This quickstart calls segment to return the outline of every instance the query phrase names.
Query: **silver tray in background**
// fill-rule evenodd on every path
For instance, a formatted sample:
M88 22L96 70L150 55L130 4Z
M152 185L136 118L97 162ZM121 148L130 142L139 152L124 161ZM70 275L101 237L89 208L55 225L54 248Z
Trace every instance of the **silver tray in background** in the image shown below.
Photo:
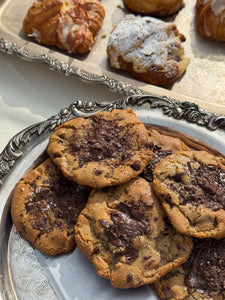
M53 47L46 47L38 44L32 39L27 37L23 31L22 26L23 20L28 9L35 0L0 0L0 51L6 52L10 54L15 54L24 59L45 64L52 70L56 70L66 75L77 77L87 82L104 84L111 90L127 95L138 94L164 95L182 101L194 102L211 111L225 113L225 100L224 95L225 73L224 63L225 61L225 44L223 43L209 41L202 39L196 32L194 16L196 0L184 0L185 6L176 14L166 20L176 23L180 32L186 36L186 41L184 45L186 55L190 57L191 61L183 77L174 83L172 87L168 89L157 87L131 78L127 73L114 70L109 66L106 55L106 49L109 35L113 26L126 14L130 12L124 8L123 0L102 0L101 2L105 8L106 16L102 27L96 38L96 43L88 55L70 55ZM211 104L210 106L206 107L204 102Z
M194 149L206 150L217 155L225 155L225 115L217 115L210 113L193 103L175 101L165 97L155 97L147 96L131 96L110 104L106 104L90 101L85 102L75 101L68 107L62 109L59 113L40 123L31 126L23 130L13 137L0 155L0 277L0 299L43 300L51 300L55 299L66 300L76 299L81 300L104 300L121 299L138 300L147 299L152 300L157 298L152 288L148 285L135 289L122 290L113 288L108 281L96 275L94 268L77 249L68 254L55 257L47 257L31 247L31 245L20 236L13 226L10 215L10 204L14 186L25 172L31 167L39 163L46 151L48 140L52 130L69 119L81 116L86 117L102 110L110 111L114 109L132 108L144 123L154 126L172 136L177 136Z

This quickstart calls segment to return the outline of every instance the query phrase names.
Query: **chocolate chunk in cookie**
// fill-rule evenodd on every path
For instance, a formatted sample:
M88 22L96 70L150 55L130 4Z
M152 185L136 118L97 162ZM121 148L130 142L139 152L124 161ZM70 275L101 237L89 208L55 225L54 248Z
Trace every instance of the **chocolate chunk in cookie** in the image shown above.
M27 173L17 184L12 201L11 211L13 222L17 230L38 249L42 252L49 255L54 255L67 252L71 250L75 247L74 232L74 226L76 219L88 198L89 192L89 188L82 186L65 178L51 160L47 159L35 169Z
M92 191L87 203L78 218L75 227L75 238L77 246L80 250L94 265L98 274L99 275L110 280L112 285L116 287L123 288L137 287L142 285L151 283L187 260L192 249L192 238L177 233L169 223L156 197L150 184L144 178L138 177L127 183L119 186L109 187Z
M61 170L66 177L83 185L94 187L101 187L121 184L130 180L142 172L145 167L151 160L154 154L151 150L151 146L149 142L148 132L143 124L131 109L125 110L114 110L111 112L106 111L98 113L88 118L81 118L73 119L59 126L52 134L49 141L48 152L53 161Z
M173 226L181 233L194 236L200 238L210 238L208 237L220 238L225 237L225 159L220 157L215 156L203 151L186 151L184 152L177 152L161 160L154 170L153 177L153 186L156 193L160 199L165 210Z
M189 151L190 149L187 145L178 138L172 137L161 133L154 129L150 129L149 132L149 137L151 144L152 142L153 148L154 156L150 163L148 164L142 173L141 176L145 178L147 181L152 182L153 180L153 172L156 166L162 158L172 154L177 151Z
M179 300L183 299L192 300L196 299L203 300L207 299L210 300L221 300L225 299L225 259L224 255L225 243L225 239L215 240L217 239L194 239L194 248L187 262L172 271L155 282L154 285L161 299L172 300Z

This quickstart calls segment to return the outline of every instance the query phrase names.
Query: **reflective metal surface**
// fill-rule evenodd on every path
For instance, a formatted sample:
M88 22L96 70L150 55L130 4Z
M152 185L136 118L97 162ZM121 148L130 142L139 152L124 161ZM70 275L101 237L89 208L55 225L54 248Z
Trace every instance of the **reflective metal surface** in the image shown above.
M0 156L0 254L0 298L5 299L57 299L55 291L61 290L59 284L56 284L57 280L50 280L43 269L38 260L33 249L16 231L12 225L10 214L10 206L11 196L15 185L27 169L37 164L42 159L45 152L49 137L53 129L68 120L80 116L87 116L103 110L111 110L117 108L132 108L144 123L162 127L169 135L179 134L179 136L197 147L202 147L217 154L216 150L225 155L225 116L212 114L202 109L195 104L188 102L181 102L164 97L152 97L148 96L130 96L126 98L110 104L104 104L93 101L75 101L68 107L63 109L57 114L42 122L29 127L23 130L11 139L6 147ZM71 288L76 288L76 277L71 284ZM91 295L85 294L83 298L77 299L86 299ZM149 291L151 299L157 298ZM51 273L52 277L56 276L55 271ZM49 261L44 258L46 266ZM54 263L57 270L57 259ZM84 294L89 292L84 289ZM83 280L89 280L88 277ZM129 299L125 297L122 299Z
M196 102L200 100L225 106L224 91L224 80L225 76L224 59L225 52L223 43L209 41L202 38L196 33L195 22L195 0L184 0L185 6L175 15L167 19L167 21L175 22L180 32L184 34L186 38L184 45L186 55L190 57L191 61L183 77L179 80L170 88L166 89L147 84L134 79L124 72L116 71L109 66L106 55L106 48L109 35L113 27L124 15L130 12L124 8L123 0L101 0L106 10L106 15L103 26L98 34L95 45L88 55L82 56L68 54L55 48L49 48L38 44L32 39L27 38L22 29L22 25L23 19L28 9L32 5L33 0L22 1L18 0L0 0L0 51L6 52L10 54L15 54L24 59L45 64L52 70L58 71L66 75L77 77L86 82L99 83L105 85L111 90L127 95L138 94L166 95L180 100L184 97L191 97Z

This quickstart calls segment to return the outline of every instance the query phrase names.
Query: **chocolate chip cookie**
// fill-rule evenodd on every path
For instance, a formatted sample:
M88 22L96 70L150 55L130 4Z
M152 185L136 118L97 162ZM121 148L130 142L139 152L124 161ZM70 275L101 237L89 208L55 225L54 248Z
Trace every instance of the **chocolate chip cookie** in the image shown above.
M87 203L78 218L75 227L75 238L77 246L80 250L94 265L98 274L103 277L109 279L114 287L124 288L137 287L142 285L151 283L187 260L192 249L192 238L180 234L175 231L168 221L156 197L150 184L144 178L138 177L129 182L119 186L107 187L103 189L96 189L92 190Z
M150 182L154 181L153 180L153 172L156 166L162 158L163 158L177 151L189 151L190 149L187 145L178 138L172 137L161 133L154 129L150 129L149 132L149 139L153 146L154 157L144 170L141 175L143 177Z
M14 195L12 200L11 213L14 225L19 232L38 249L42 252L49 255L54 255L67 252L71 250L75 247L74 232L74 225L78 215L88 199L89 192L89 188L82 186L65 178L54 164L48 158L36 168L26 174L18 183L15 189Z
M225 299L225 288L224 284L225 280L225 260L224 255L225 243L225 239L215 240L217 239L194 239L194 248L187 262L177 268L155 282L154 285L161 299L172 300L221 300Z
M145 167L151 160L154 154L151 150L151 146L149 142L148 132L144 125L130 108L125 110L113 110L112 112L104 111L96 114L87 118L81 118L73 119L59 126L52 134L49 141L48 152L53 161L61 170L66 177L83 185L94 187L101 187L121 184L130 180L142 172Z
M217 157L204 151L181 151L168 156L160 161L156 167L153 174L153 186L156 194L159 198L173 226L181 233L201 238L207 238L212 237L217 238L221 238L225 237L225 159L221 157Z

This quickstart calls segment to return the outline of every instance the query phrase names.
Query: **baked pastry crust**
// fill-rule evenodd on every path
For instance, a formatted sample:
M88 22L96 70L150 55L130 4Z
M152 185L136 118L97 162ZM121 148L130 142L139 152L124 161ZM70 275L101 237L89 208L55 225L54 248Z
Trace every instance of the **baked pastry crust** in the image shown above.
M150 184L142 178L137 177L128 183L115 187L105 188L101 190L92 190L91 194L85 207L78 218L75 228L75 238L77 246L80 250L94 265L98 274L103 277L110 280L112 285L116 287L123 288L137 287L142 285L151 283L187 260L192 249L192 238L179 234L167 221L164 213L158 201Z
M110 64L113 68L120 69L128 72L137 79L148 83L160 86L169 86L183 74L191 60L184 55L184 50L182 43L185 39L184 35L178 32L176 25L172 23L168 23L149 17L144 17L131 15L127 15L119 22L111 33L109 37L107 48L107 54Z
M55 46L70 53L81 54L87 54L95 42L95 37L102 25L105 15L105 10L101 3L97 0L37 0L28 11L23 22L23 28L27 35L35 38L35 40L41 44L51 46Z
M179 11L183 5L183 0L133 0L123 0L125 5L131 10L137 13L147 14L149 15L161 17L165 17L173 14Z
M197 0L196 5L196 10L195 15L197 32L204 38L211 40L213 40L223 42L225 41L225 2L222 0Z

